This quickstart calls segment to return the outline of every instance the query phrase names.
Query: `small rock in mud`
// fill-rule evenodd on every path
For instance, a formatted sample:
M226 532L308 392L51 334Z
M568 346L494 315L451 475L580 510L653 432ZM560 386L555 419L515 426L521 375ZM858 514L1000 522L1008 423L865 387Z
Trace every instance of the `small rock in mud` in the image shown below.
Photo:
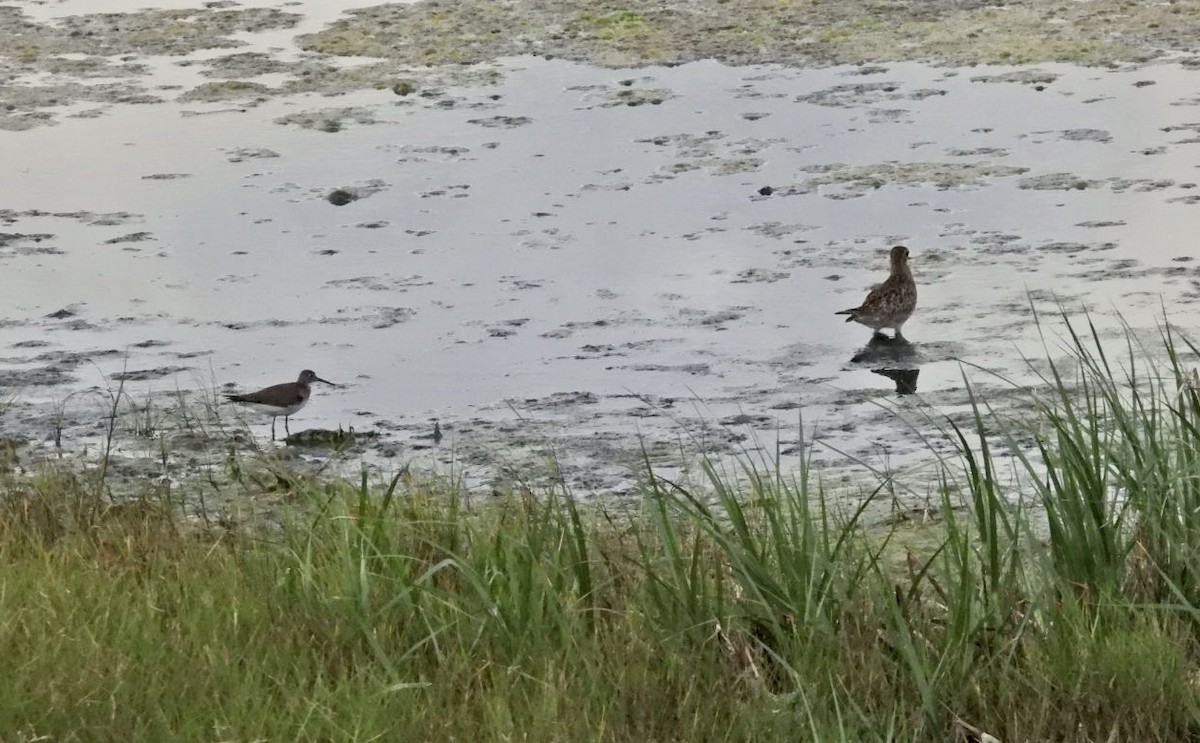
M368 197L387 188L387 184L381 180L375 179L358 186L337 188L325 195L325 199L330 203L336 206L343 206L357 200Z
M335 189L325 198L332 204L336 206L342 206L352 202L360 198L359 196L346 189Z

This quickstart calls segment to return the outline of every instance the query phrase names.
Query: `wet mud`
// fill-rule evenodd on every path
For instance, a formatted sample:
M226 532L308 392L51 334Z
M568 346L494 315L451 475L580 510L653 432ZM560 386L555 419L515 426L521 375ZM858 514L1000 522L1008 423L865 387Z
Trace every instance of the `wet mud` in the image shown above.
M0 434L20 465L97 453L117 396L121 412L112 473L131 482L183 483L200 471L231 479L230 446L323 468L330 459L387 473L412 465L457 478L478 493L544 472L581 494L634 492L646 461L686 480L702 455L797 464L810 445L832 488L861 483L848 472L892 470L911 479L915 499L947 444L937 421L967 415L973 398L1018 415L1029 412L1042 369L1026 359L1062 355L1060 312L1089 316L1114 339L1125 322L1152 338L1164 315L1184 330L1197 324L1200 271L1194 260L1199 69L1190 53L1188 4L766 3L734 1L713 4L423 3L356 8L300 3L254 9L233 4L86 14L82 2L0 8L0 153L13 175L0 185ZM883 278L891 245L909 245L921 296L904 343L883 341L835 316ZM336 382L291 418L291 440L269 443L269 420L219 403L220 393L291 380L304 367Z

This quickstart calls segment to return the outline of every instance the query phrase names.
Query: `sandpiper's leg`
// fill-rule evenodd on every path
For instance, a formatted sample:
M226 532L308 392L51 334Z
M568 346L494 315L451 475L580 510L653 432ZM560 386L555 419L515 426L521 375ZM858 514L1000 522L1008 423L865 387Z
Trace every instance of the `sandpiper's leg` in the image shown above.
M288 422L289 416L285 416L285 432L288 437L290 437L290 431L288 427Z
M902 341L906 341L906 340L902 333L902 326L896 326L893 340Z
M275 439L275 423L276 417L274 416L273 415L272 419L271 438L273 442Z

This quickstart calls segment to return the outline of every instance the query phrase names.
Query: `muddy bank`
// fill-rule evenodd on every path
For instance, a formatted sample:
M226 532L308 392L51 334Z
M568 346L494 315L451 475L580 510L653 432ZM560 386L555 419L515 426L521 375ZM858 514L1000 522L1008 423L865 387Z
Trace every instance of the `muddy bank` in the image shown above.
M916 61L953 66L1066 62L1096 66L1143 62L1176 52L1194 52L1200 33L1198 3L1058 2L911 2L731 0L663 4L644 0L629 3L537 0L433 2L353 8L325 28L298 36L299 56L279 48L247 50L247 36L301 28L305 6L293 2L286 9L242 8L231 2L206 3L198 8L70 15L35 20L20 7L0 6L0 129L22 130L57 121L61 117L95 117L113 104L151 104L174 99L253 106L268 98L307 92L335 94L364 89L390 90L412 105L445 105L457 87L495 81L501 72L485 67L501 58L523 55L568 59L609 68L672 65L711 58L731 65L774 64L803 67L855 64ZM151 58L165 59L208 80L154 85ZM667 90L624 90L605 105L657 105L671 95ZM344 64L337 57L371 58Z
M1101 0L1090 2L1027 0L1005 3L970 0L907 0L884 2L861 0L709 0L665 4L653 1L538 0L441 2L435 0L407 5L393 4L355 10L327 30L300 38L302 48L329 54L380 57L411 65L474 64L500 57L528 54L558 57L609 67L679 64L709 58L733 65L770 64L817 66L895 61L923 61L956 66L983 64L1025 64L1058 61L1092 65L1146 61L1169 51L1193 51L1200 36L1200 6L1195 2L1154 3Z

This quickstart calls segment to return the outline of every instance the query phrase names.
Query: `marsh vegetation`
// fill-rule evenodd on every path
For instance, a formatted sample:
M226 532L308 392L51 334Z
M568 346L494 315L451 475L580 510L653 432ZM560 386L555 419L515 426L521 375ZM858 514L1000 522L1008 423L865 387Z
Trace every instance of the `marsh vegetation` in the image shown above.
M1164 329L1164 347L1143 348L1133 336L1116 353L1096 336L1075 335L1071 361L1049 363L1033 416L1018 420L993 411L978 397L968 420L943 422L958 455L936 458L941 474L926 511L868 523L863 515L893 487L886 474L857 499L832 501L816 467L784 472L763 459L731 469L710 461L695 482L672 482L646 465L638 508L617 513L601 499L579 500L564 488L515 486L486 498L467 498L452 478L401 474L385 480L293 472L280 462L233 458L228 467L276 473L239 484L271 490L290 505L282 524L249 530L180 515L165 497L113 502L98 469L73 473L60 464L5 474L0 509L0 638L9 664L0 681L0 725L9 740L212 739L605 740L980 740L985 733L1003 740L1179 740L1200 729L1197 645L1200 593L1200 393L1185 358L1195 358L1197 348Z

